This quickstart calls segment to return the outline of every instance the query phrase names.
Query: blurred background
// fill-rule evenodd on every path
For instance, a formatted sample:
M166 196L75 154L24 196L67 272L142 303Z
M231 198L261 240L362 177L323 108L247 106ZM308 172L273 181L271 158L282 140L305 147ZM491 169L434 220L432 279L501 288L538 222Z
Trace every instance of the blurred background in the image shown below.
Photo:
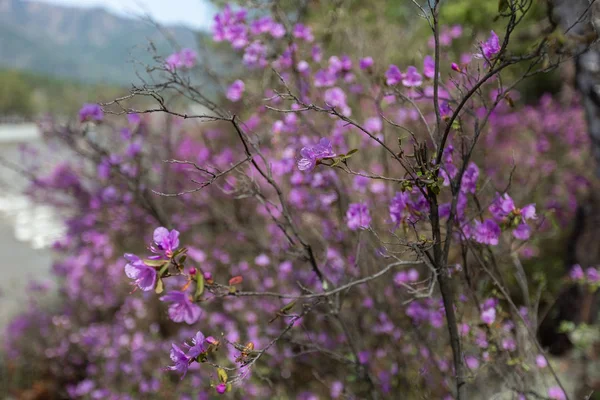
M49 0L37 1L15 0L0 0L0 159L4 166L0 168L0 254L4 254L1 266L4 278L0 284L0 331L18 309L17 305L24 301L26 282L32 277L51 283L49 270L51 263L50 246L64 231L60 221L51 208L33 204L22 192L27 183L27 177L16 171L24 156L24 146L48 153L48 149L43 146L36 122L48 114L66 120L74 118L82 103L114 98L127 93L130 83L139 82L138 74L152 61L152 54L148 49L151 42L156 48L156 55L166 56L176 46L196 48L199 37L206 36L217 7L207 0L124 0ZM55 159L60 161L60 154L55 154Z

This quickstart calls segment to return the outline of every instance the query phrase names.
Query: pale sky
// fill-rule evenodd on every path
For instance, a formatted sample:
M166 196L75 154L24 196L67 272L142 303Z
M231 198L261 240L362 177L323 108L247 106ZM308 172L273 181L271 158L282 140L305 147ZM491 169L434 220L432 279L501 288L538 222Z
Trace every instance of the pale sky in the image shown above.
M131 17L148 14L157 21L163 24L176 24L181 23L193 28L202 29L207 29L210 27L215 11L208 0L35 0L64 5L82 7L96 7L100 6L118 14Z

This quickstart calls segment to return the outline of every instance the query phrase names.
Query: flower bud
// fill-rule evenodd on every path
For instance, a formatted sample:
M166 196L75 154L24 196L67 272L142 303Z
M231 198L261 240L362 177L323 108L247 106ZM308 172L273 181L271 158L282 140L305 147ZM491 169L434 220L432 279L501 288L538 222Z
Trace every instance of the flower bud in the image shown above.
M457 63L452 63L451 65L451 69L457 72L461 72L461 70Z
M189 270L189 274L193 276L194 275L197 273L197 269L193 267L192 266Z
M220 384L216 386L216 390L218 394L223 394L225 393L227 389L227 385L224 383L220 383Z

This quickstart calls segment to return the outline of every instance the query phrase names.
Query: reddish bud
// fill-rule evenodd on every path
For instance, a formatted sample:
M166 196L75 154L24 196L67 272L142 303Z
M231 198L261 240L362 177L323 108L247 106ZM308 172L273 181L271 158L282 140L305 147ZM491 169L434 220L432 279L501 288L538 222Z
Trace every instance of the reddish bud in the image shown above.
M241 284L243 280L242 276L234 276L236 277L232 277L229 281L229 285L231 286Z
M211 336L207 337L205 339L206 342L212 345L216 345L215 346L219 344L219 341L213 337Z
M208 272L204 272L203 276L206 281L212 281L213 277L212 278L212 273Z
M461 72L461 70L457 63L452 63L451 66L452 70L456 71L457 72Z
M197 269L193 267L192 266L189 270L189 274L193 276L194 275L197 273Z

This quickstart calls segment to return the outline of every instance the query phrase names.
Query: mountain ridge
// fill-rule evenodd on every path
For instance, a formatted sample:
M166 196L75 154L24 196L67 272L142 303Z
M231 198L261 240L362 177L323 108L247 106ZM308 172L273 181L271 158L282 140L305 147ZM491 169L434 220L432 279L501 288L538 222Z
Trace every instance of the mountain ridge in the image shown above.
M147 48L151 41L160 56L164 56L176 50L169 42L173 41L182 47L196 48L197 38L207 34L182 25L166 26L160 30L149 21L132 19L114 14L103 8L81 8L58 5L35 1L11 0L0 0L0 66L39 73L50 76L88 82L118 84L125 85L138 80L132 60L136 60L141 66L155 63ZM165 37L165 31L169 38Z

